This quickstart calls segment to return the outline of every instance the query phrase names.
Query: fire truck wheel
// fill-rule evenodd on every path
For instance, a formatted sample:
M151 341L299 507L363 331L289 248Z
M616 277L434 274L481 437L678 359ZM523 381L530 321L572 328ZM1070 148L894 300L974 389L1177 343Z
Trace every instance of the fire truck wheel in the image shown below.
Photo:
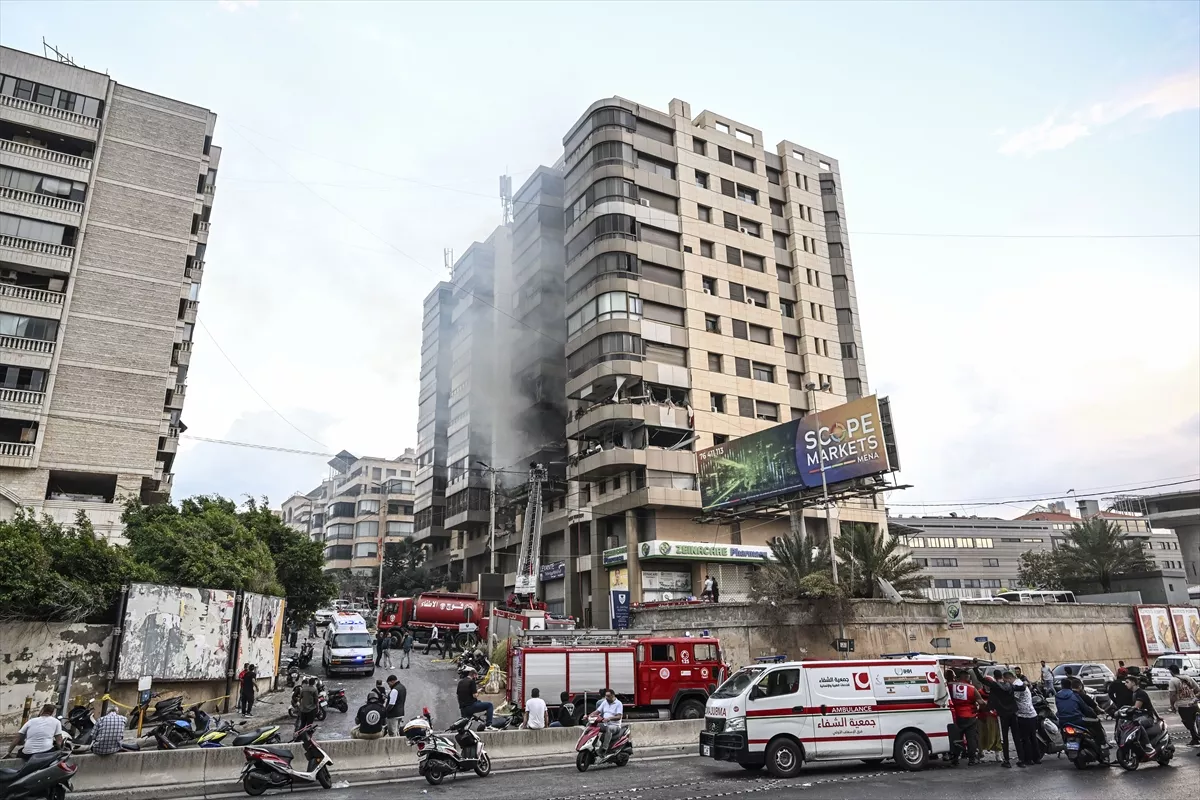
M799 745L790 739L778 738L769 745L766 755L767 767L771 774L780 778L791 778L796 776L800 771L803 761L803 756Z
M674 716L675 719L700 719L704 717L705 706L698 700L691 699L680 702L676 709Z

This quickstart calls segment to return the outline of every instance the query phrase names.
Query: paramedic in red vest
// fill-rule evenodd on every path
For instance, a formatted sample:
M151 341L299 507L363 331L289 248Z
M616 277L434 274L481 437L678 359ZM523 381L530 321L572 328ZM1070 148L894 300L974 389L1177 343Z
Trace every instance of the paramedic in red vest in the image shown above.
M949 686L951 705L957 726L966 739L967 745L968 765L975 765L978 761L980 746L980 733L977 715L980 696L972 684L962 676L951 670L947 670L947 680L951 682ZM952 757L952 763L958 763L958 753Z

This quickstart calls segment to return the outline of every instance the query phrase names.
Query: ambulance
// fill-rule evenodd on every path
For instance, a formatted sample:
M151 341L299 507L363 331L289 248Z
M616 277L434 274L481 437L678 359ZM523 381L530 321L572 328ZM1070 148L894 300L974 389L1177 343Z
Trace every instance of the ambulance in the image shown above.
M857 759L872 764L891 758L908 770L924 769L932 756L948 752L956 732L942 667L934 657L898 660L812 661L759 664L739 670L717 688L706 703L704 728L700 736L700 756L737 763L749 771L766 767L774 776L785 778L798 774L804 762Z
M322 661L326 677L332 677L337 674L354 673L370 676L375 672L375 653L373 637L368 631L364 618L359 614L346 611L335 611L331 622L322 656Z

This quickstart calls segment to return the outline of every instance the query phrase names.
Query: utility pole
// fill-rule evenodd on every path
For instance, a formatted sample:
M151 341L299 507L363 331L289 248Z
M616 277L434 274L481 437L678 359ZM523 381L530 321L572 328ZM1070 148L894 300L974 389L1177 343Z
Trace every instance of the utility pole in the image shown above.
M821 440L821 427L816 398L817 384L810 382L805 386L812 394L812 403L814 420L816 427L816 440L819 457L819 466L821 475L822 493L826 522L829 554L831 562L831 568L832 580L835 586L839 584L838 565L836 556L832 520L831 507L829 499L824 452ZM839 638L846 639L844 621L839 614ZM827 391L831 388L829 383L823 383L820 387L820 391ZM848 655L844 650L841 654L842 660L846 659Z

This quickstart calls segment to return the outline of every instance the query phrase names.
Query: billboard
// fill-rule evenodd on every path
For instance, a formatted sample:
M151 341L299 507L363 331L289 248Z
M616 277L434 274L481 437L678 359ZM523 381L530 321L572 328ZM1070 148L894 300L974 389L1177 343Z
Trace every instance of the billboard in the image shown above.
M117 680L124 681L150 676L159 680L216 680L226 678L236 593L223 590L143 584L131 584L126 605L119 656Z
M1189 606L1180 607L1172 606L1170 610L1178 651L1184 653L1200 653L1200 608Z
M277 597L244 592L238 646L237 670L246 663L252 663L256 666L259 677L272 677L277 674L280 648L282 644L284 599Z
M879 404L875 396L869 396L697 452L702 508L712 510L822 486L822 470L828 485L891 471Z
M1149 658L1167 653L1176 652L1171 616L1167 606L1137 605L1133 607L1139 638L1144 655Z

